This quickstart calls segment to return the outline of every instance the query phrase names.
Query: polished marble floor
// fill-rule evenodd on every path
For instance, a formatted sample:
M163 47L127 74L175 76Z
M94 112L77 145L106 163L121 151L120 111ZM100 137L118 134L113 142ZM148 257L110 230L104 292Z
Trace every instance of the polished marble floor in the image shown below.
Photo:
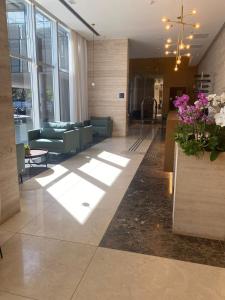
M172 227L173 202L172 197L173 178L171 173L163 172L164 158L164 142L165 130L160 129L154 140L148 150L133 179L109 227L106 232L100 245L104 247L163 257L209 265L221 267L225 268L225 243L221 241L217 241L193 237L184 236L173 234Z
M51 300L88 300L165 299L194 299L214 300L225 299L225 269L130 252L104 248L99 246L102 239L157 131L156 126L148 126L143 129L145 138L135 151L128 151L143 133L137 128L133 130L129 137L108 139L32 178L21 185L21 212L0 226L0 242L3 251L4 259L0 261L0 300L20 300L24 299Z

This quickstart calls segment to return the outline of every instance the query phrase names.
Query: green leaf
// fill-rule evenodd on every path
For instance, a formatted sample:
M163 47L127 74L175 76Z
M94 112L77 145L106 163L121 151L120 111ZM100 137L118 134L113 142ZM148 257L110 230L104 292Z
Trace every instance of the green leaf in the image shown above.
M212 151L210 157L210 161L215 161L217 158L219 154L219 151Z

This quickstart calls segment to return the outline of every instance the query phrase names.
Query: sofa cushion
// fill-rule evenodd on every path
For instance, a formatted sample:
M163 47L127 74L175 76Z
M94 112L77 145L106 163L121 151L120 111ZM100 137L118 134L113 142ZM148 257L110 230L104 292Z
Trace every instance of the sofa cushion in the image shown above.
M43 128L41 131L40 136L41 138L48 139L63 139L63 133L67 131L66 129L50 128Z
M94 136L98 136L105 137L107 136L107 128L103 126L94 126L93 128L93 132Z
M91 121L90 120L86 120L83 122L84 126L90 126L91 125Z
M102 127L100 126L104 127L108 126L109 122L109 120L107 119L91 119L91 125L99 127Z
M45 139L39 139L30 142L30 147L33 149L45 149L49 151L50 152L63 153L64 151L64 145L63 140Z
M74 127L78 128L83 127L84 127L84 124L81 122L76 122L75 124L74 122Z
M109 117L96 117L92 116L91 119L92 120L109 120L112 118L108 116Z
M71 130L73 128L73 124L69 122L47 122L45 123L44 124L44 128L49 128L62 129Z

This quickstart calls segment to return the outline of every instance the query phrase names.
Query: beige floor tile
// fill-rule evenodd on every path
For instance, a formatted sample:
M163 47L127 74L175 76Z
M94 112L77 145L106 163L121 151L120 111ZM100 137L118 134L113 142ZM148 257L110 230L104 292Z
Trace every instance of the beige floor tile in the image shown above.
M72 300L167 300L225 300L225 269L218 268L173 260L114 250L99 248Z
M0 290L9 292L31 298L47 300L65 300L70 299L76 287L88 265L95 251L95 247L84 245L60 241L17 234L4 245L3 244L4 259L0 261Z
M135 173L140 163L143 156L138 154L131 154L127 155L115 154L113 150L108 151L90 148L77 156L66 161L60 165L56 166L53 173L46 171L42 178L42 173L33 179L41 185L43 190L43 194L52 198L54 203L45 208L38 216L34 218L22 228L18 232L40 236L75 242L79 242L98 246L102 238ZM110 139L104 143L114 143ZM97 147L103 147L101 143Z
M15 234L16 233L0 229L0 246L1 246Z
M3 292L0 292L0 300L33 300L33 299L25 297L23 297L7 293Z
M82 198L77 196L79 192L78 186L74 191L58 198L58 202L50 206L40 215L24 227L21 231L23 233L59 239L68 241L85 243L98 246L120 202L125 192L125 189L118 189L102 195L100 190L99 193L99 198L94 190L92 196L90 191L88 192L88 187L86 187L82 193ZM83 197L86 191L88 196Z
M19 231L25 225L30 222L33 218L43 211L46 208L53 203L53 199L45 190L38 188L40 189L32 190L25 190L22 186L21 195L21 211L9 219L4 223L0 225L0 230L3 230L15 232ZM25 186L27 187L28 186L25 182Z

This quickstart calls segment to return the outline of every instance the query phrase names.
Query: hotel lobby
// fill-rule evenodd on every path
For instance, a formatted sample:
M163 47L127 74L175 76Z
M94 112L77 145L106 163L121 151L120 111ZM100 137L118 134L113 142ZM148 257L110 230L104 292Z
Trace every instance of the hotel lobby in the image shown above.
M217 0L213 3L208 0L125 0L1 0L0 5L0 158L0 300L201 300L225 300L225 192L224 188L225 164L225 1Z

